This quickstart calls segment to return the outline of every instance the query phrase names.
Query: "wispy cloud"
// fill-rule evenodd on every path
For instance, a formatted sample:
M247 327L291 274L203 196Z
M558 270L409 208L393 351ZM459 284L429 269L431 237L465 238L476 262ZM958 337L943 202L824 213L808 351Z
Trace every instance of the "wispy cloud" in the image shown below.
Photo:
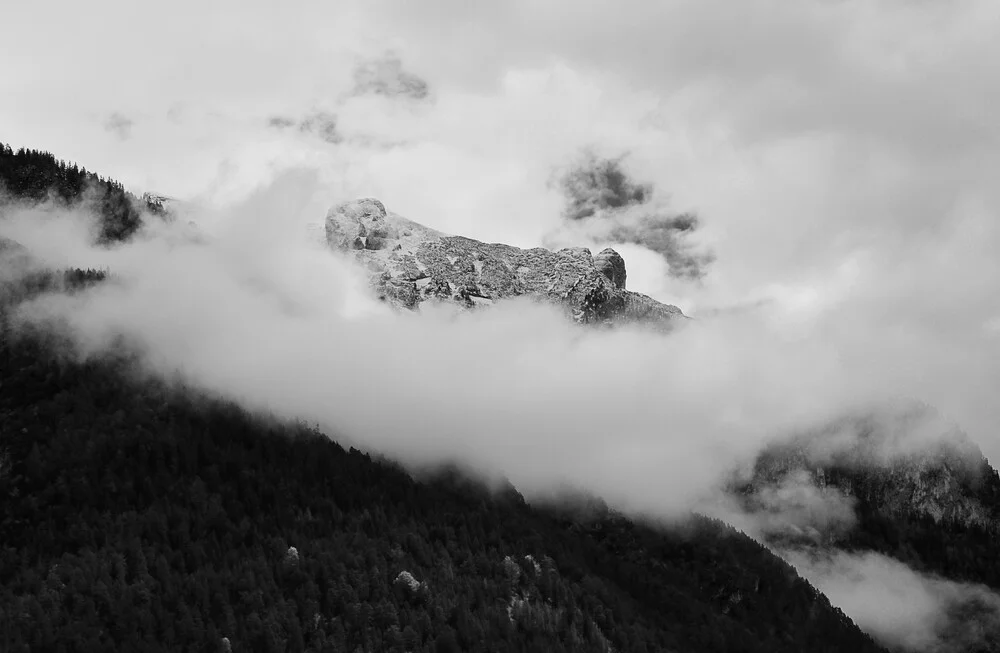
M796 568L861 627L885 644L905 650L923 653L957 653L987 646L1000 635L1000 595L983 585L956 582L917 572L899 561L874 553L823 552L814 555L796 550L782 553Z
M115 134L121 140L127 140L130 138L132 129L134 125L134 121L118 112L114 112L105 120L104 125L105 130Z
M650 183L641 183L632 179L623 165L624 156L604 159L591 150L585 150L573 164L558 174L556 184L567 199L563 214L567 221L560 229L546 236L547 243L566 243L583 238L594 241L641 246L661 255L667 265L667 272L672 276L685 279L702 278L713 258L710 252L696 250L687 237L698 228L700 221L695 213L670 211L666 197Z
M416 100L426 99L430 92L428 82L405 69L398 53L386 52L381 56L363 61L355 68L353 93L360 95L371 94L393 97L403 97Z

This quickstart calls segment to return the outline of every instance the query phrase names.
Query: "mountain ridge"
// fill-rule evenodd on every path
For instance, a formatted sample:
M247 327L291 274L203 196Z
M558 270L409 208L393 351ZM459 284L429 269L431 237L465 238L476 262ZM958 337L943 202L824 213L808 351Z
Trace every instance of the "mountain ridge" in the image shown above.
M499 243L487 243L466 237L448 235L388 211L378 199L364 198L336 205L329 210L324 223L324 242L333 249L351 254L369 270L371 283L379 298L398 308L413 310L427 300L443 301L470 310L514 297L526 296L559 306L577 323L602 325L639 324L669 331L678 319L687 318L678 307L659 302L645 295L627 290L625 261L610 247L594 256L586 247L569 248L553 251L543 248L523 249Z

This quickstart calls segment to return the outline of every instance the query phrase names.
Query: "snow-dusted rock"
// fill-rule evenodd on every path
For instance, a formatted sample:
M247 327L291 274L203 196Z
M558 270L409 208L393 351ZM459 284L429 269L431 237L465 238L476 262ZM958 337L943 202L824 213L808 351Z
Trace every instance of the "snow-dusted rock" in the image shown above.
M351 252L371 271L371 281L380 298L400 308L415 309L425 300L436 299L471 308L518 296L528 296L563 306L576 322L605 324L639 322L667 329L684 314L677 307L661 303L645 295L625 290L626 273L624 259L612 249L605 249L595 258L587 248L570 248L554 251L542 248L524 249L502 244L491 244L463 237L444 234L392 213L378 199L366 198L334 206L327 214L325 225L326 242L334 249Z

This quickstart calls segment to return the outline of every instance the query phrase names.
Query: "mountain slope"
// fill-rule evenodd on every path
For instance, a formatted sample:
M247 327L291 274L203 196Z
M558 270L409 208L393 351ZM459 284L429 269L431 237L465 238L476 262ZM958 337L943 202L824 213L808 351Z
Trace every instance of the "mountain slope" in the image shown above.
M400 468L338 445L311 429L281 424L175 386L142 377L130 354L81 362L64 358L58 334L34 331L13 338L10 306L4 311L0 347L0 446L4 453L0 476L0 640L4 650L155 650L352 651L879 651L877 646L787 565L750 539L720 523L697 517L685 530L658 531L609 514L585 521L529 506L513 491L496 495L455 473L418 483ZM33 290L6 293L20 299L56 282L75 292L96 278L80 272L35 282Z
M763 507L758 499L790 480L823 490L836 490L850 501L854 524L799 524L810 532L800 541L825 544L851 551L870 550L889 555L920 570L930 571L954 580L984 583L1000 589L1000 543L996 542L1000 526L1000 474L991 467L977 446L962 433L945 431L923 441L911 442L906 436L935 424L925 408L919 408L897 415L890 421L868 418L847 420L827 430L773 445L758 456L751 480L739 488L751 509ZM773 538L795 541L795 534L785 529L771 533ZM850 435L846 446L833 444L846 433Z
M907 650L968 653L1000 650L1000 515L1000 476L968 437L941 422L931 410L923 406L844 420L830 427L773 445L759 455L749 479L736 483L733 491L763 540L825 588L850 600L852 583L863 584L873 596L906 591L912 615L919 615L922 605L936 605L924 618L898 616L899 622L882 623L853 612L867 628L882 629L882 638L904 644Z
M106 243L125 240L132 236L141 226L143 212L164 214L163 201L141 200L125 190L121 183L105 178L78 166L57 159L51 153L23 148L16 150L0 141L0 200L7 198L24 202L35 202L53 200L64 205L73 205L83 202L100 217L99 242Z

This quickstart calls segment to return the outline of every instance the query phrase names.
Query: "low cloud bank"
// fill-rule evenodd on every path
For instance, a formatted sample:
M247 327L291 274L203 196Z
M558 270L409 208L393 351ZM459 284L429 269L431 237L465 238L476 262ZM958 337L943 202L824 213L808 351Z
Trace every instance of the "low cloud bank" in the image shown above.
M813 555L801 552L786 551L781 554L862 628L886 645L923 653L954 653L970 650L996 640L1000 633L1000 595L982 585L954 582L918 572L897 560L875 553L851 554L837 551Z
M599 494L617 506L667 517L683 513L717 488L733 465L750 458L770 437L831 417L877 395L877 386L853 381L832 343L789 336L753 314L701 320L666 337L631 329L600 333L567 323L556 310L524 300L466 314L430 307L421 314L394 314L368 295L365 273L309 239L304 225L317 219L311 200L318 191L312 173L288 173L237 206L200 215L197 239L183 219L153 227L130 244L111 250L88 247L89 229L75 216L41 208L17 211L0 223L0 234L22 243L45 266L110 267L117 280L74 297L49 296L22 307L25 320L59 320L72 326L82 350L96 355L118 333L140 342L152 367L167 374L181 368L195 384L282 415L317 422L334 435L415 464L454 460L507 476L528 495L569 484Z
M596 494L618 509L672 519L715 502L733 469L747 463L773 439L827 425L842 417L892 403L905 383L912 352L889 346L889 333L877 330L862 333L840 324L807 332L762 310L726 312L696 320L665 336L638 329L598 331L571 324L556 310L524 299L469 313L429 305L419 314L395 313L369 295L366 272L309 237L306 225L318 220L317 197L325 197L314 173L293 170L243 201L222 209L202 209L195 227L182 215L170 222L153 221L131 243L110 249L92 247L94 228L85 212L43 206L8 209L0 224L0 236L24 245L38 267L109 267L115 274L111 281L74 296L48 295L21 306L20 317L28 322L68 324L80 355L99 356L122 334L142 347L149 370L171 376L180 373L193 385L284 417L317 422L336 439L388 455L414 467L457 461L492 477L505 476L530 498L552 496L571 486ZM991 624L997 602L987 590L928 578L881 556L835 553L818 558L787 550L784 555L870 633L911 650L947 651L953 642L979 637L969 624ZM793 528L806 537L853 523L849 499L791 480L767 496L769 520L753 522L734 512L726 517L752 534ZM974 621L963 617L969 609L982 612Z

